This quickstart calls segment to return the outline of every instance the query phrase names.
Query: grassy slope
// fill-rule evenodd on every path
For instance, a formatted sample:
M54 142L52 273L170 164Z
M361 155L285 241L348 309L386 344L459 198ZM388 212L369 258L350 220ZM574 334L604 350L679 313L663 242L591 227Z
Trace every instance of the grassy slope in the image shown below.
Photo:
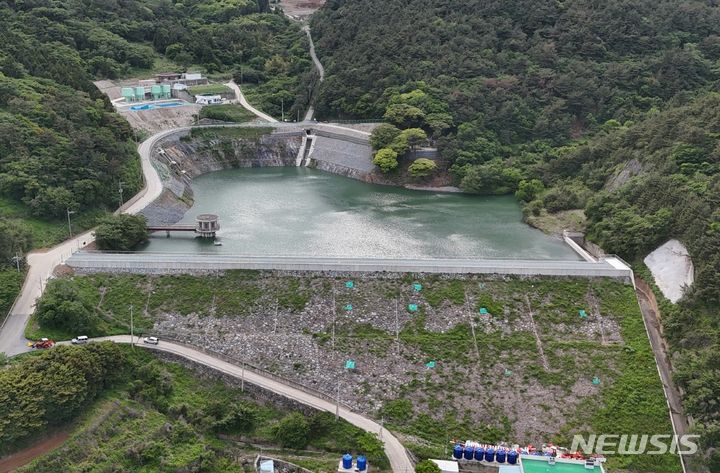
M393 399L385 399L385 420L394 429L412 436L409 446L422 456L441 454L447 438L478 438L488 441L513 439L513 426L519 419L509 411L505 416L490 400L483 400L464 379L467 370L489 370L483 383L485 389L495 393L507 392L508 386L526 402L539 403L532 389L550 390L558 396L546 408L559 409L564 417L564 425L559 432L539 433L547 439L569 445L573 433L669 433L671 431L667 410L654 360L632 288L612 281L576 279L447 280L429 276L422 280L423 293L415 298L420 307L417 313L400 315L407 321L400 333L404 361L414 374ZM326 296L332 280L272 277L272 283L263 280L261 273L237 271L213 279L212 285L207 284L207 279L189 276L78 276L74 281L96 306L100 300L100 288L106 288L101 309L119 320L127 320L127 306L147 307L148 317L137 313L136 323L149 328L153 319L163 313L210 315L207 309L215 296L217 303L216 317L250 316L254 307L268 307L276 295L281 306L301 313L315 296ZM393 346L394 334L366 324L347 321L337 327L336 348L344 356L372 350L379 361L396 358ZM472 311L486 306L492 314L504 313L492 323L488 333L479 332L477 360L471 332L465 318L456 321L456 326L440 332L427 328L427 323L442 314L462 310L466 295L474 301ZM364 311L363 290L371 292L374 298L414 298L401 289L414 279L379 280L373 288L369 282L357 286L352 292L339 292L336 300L340 314L345 303L354 303L355 311ZM591 336L582 335L588 322L578 317L578 309L589 309L589 294L600 302L597 302L609 325L614 325L620 339L603 345ZM663 472L677 471L677 460L670 456L611 457L609 466L614 471ZM542 369L532 333L514 328L526 323L526 295L534 313L550 369ZM469 418L462 402L492 403L485 425ZM576 397L574 389L588 390L592 376L600 376L601 384L595 394ZM330 334L327 329L311 332L321 349L328 349ZM431 374L424 369L412 371L419 362L438 361L438 368ZM496 374L496 365L510 366L514 372L511 378ZM485 322L476 315L475 322L480 330ZM407 408L402 399L412 400ZM310 334L309 327L297 327Z

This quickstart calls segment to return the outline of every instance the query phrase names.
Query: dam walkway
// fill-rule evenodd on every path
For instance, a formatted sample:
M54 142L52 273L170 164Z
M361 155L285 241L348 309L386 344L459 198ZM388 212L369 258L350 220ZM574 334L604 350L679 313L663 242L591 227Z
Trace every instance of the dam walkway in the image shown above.
M146 273L186 272L240 269L306 271L357 272L405 272L453 274L494 274L507 275L607 277L632 281L632 270L618 259L611 257L592 262L588 261L485 259L410 259L268 256L227 255L206 253L113 253L81 250L75 253L66 261L67 265L81 272L123 272Z

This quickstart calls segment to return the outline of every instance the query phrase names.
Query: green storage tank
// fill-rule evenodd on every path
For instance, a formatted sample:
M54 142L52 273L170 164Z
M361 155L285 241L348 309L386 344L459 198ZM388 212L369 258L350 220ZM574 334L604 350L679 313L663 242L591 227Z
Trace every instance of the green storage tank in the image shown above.
M162 97L162 89L160 85L152 85L151 88L151 93L154 99L156 100Z
M136 100L144 100L145 96L145 88L143 87L135 87L135 96Z
M169 84L162 84L161 86L163 98L170 98L172 97L171 90L171 85Z
M123 98L124 98L126 102L131 102L135 100L134 92L133 88L129 87L123 87L121 91L121 94Z

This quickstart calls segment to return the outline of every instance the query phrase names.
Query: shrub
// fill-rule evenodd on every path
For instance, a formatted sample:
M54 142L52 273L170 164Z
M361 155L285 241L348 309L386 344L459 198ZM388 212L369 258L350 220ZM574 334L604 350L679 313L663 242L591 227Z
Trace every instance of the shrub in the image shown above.
M377 165L381 170L382 172L386 173L397 168L398 164L397 157L398 153L388 148L383 148L378 151L373 159L373 164Z
M283 448L302 449L306 447L309 441L310 431L310 426L308 421L305 416L297 412L293 412L285 417L275 426L274 433L274 438Z
M425 158L416 159L410 166L409 169L410 174L414 177L421 178L426 177L432 174L437 168L437 164L432 160Z
M147 226L145 217L126 214L110 215L102 219L100 224L95 231L96 242L99 248L105 250L128 251L132 249L139 244L147 240L148 236Z

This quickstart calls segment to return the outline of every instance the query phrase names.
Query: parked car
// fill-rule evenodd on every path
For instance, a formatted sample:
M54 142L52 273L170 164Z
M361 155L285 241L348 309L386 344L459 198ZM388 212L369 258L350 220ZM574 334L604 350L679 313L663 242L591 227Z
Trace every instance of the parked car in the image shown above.
M71 342L73 344L84 344L88 342L88 337L84 335L83 335L72 339Z
M151 337L145 337L143 340L144 343L149 344L157 345L159 343L159 339L156 337Z

